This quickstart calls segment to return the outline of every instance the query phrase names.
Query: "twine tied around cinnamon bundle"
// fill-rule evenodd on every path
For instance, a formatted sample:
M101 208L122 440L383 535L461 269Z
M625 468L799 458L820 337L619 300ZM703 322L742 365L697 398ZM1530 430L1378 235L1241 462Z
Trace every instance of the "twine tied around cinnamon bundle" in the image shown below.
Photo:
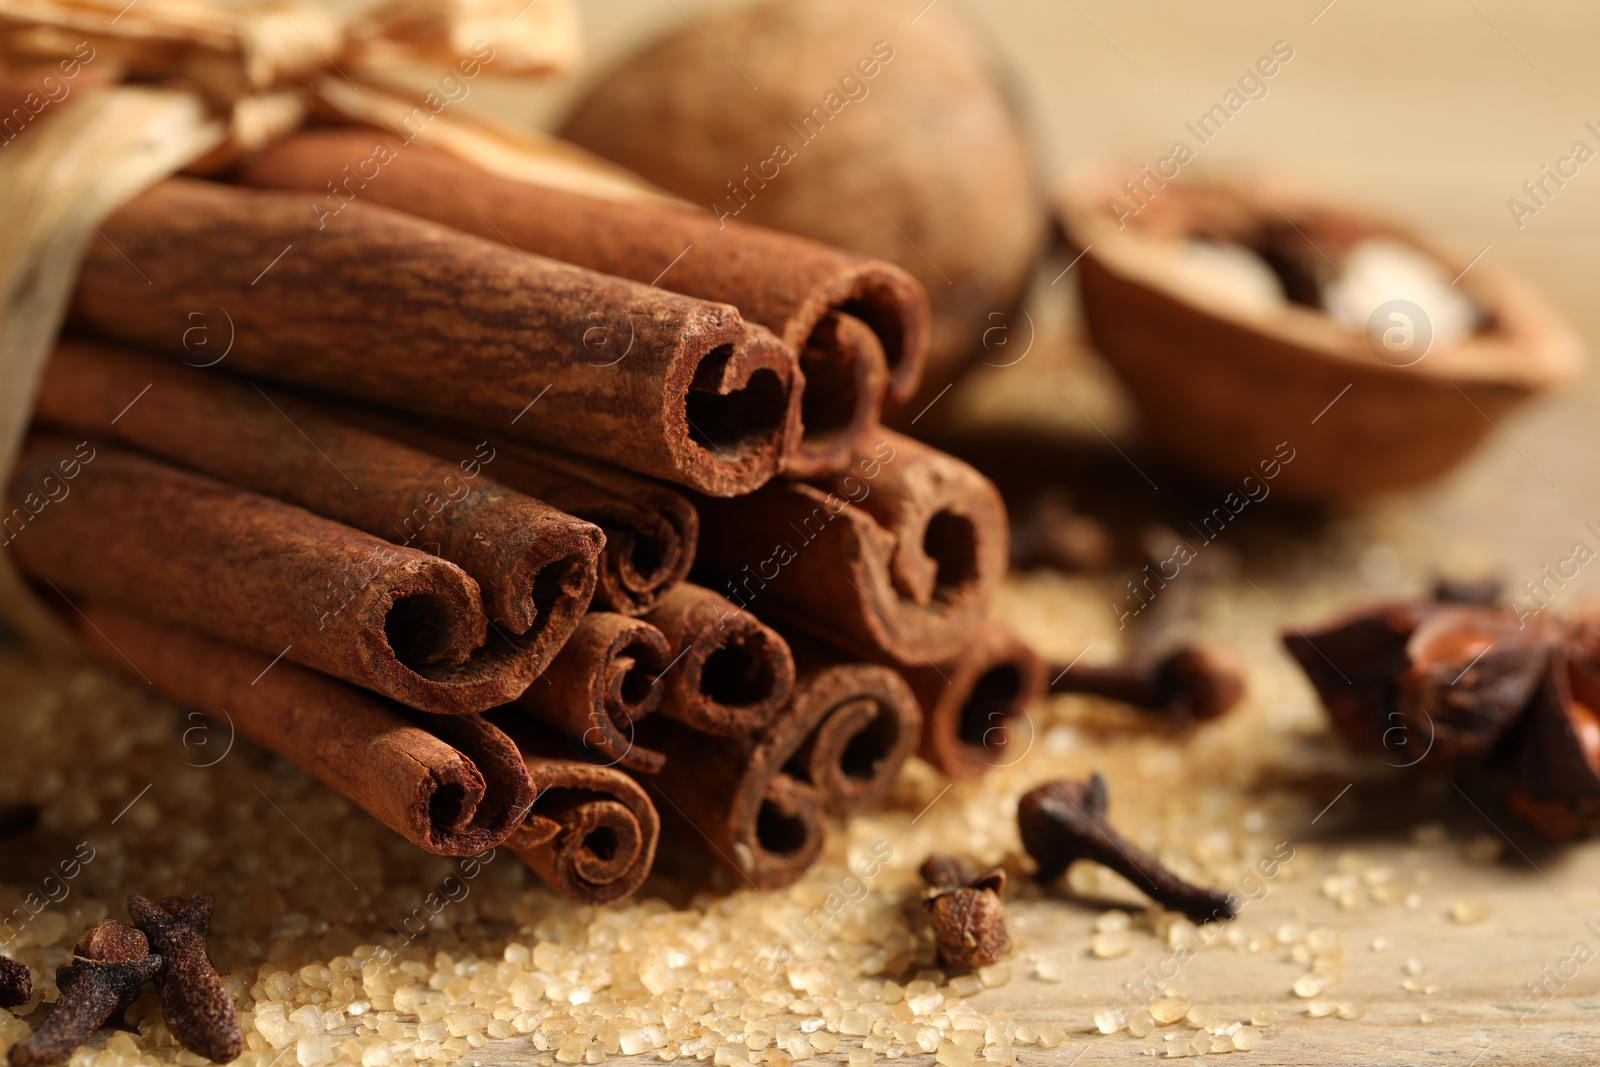
M628 173L542 135L492 125L449 108L487 67L497 76L541 76L569 69L577 54L577 19L568 0L239 0L0 0L0 234L0 456L0 472L10 475L29 424L39 382L67 312L81 260L101 221L137 195L178 172L209 173L314 119L385 129L406 140L423 139L504 176L619 199L651 199L659 195ZM0 618L39 648L68 652L77 640L24 581L8 552L0 552ZM386 82L383 74L401 65L443 68L437 88L420 93ZM22 496L24 509L49 504L42 490Z

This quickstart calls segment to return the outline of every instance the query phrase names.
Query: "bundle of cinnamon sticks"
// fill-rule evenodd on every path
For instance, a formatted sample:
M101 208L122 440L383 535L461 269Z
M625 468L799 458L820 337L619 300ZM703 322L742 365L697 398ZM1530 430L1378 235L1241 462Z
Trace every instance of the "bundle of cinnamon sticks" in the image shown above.
M648 876L663 830L765 888L792 883L821 852L829 820L882 800L904 760L917 753L957 778L1007 760L1007 723L1042 688L1038 660L986 615L1007 558L1007 517L993 484L964 463L880 426L880 412L916 390L927 336L927 297L904 271L857 255L664 204L619 204L502 178L446 154L372 130L330 129L298 134L269 148L224 181L168 180L113 214L83 265L69 323L37 397L34 430L6 489L0 543L102 660L178 700L220 715L427 850L456 856L506 844L564 897L599 904L632 894Z

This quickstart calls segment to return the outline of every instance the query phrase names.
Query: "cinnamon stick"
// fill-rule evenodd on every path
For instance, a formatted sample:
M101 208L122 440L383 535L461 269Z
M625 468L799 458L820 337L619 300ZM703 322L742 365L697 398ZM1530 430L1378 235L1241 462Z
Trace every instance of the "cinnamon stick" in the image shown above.
M8 486L4 532L23 572L67 597L95 599L326 672L420 709L445 713L477 712L505 703L524 690L535 675L524 637L486 641L487 622L475 582L456 565L413 549L396 546L300 509L120 449L37 433L28 441Z
M635 724L658 708L665 691L658 679L673 657L666 639L659 630L645 621L614 613L597 612L586 615L548 669L516 701L513 705L580 745L597 761L646 773L657 773L663 761L661 754L634 743Z
M1008 554L1005 510L995 486L966 463L901 435L886 431L857 455L847 473L809 483L775 482L748 496L729 500L701 499L701 568L709 585L738 604L782 620L861 658L914 667L943 662L962 653L1004 574Z
M791 634L788 639L796 661L797 679L788 714L818 723L788 764L787 771L816 786L828 813L843 815L873 807L886 795L905 760L918 750L924 720L917 698L898 672L882 665L854 662L811 640Z
M442 855L473 855L499 844L520 826L534 796L534 788L519 752L506 735L479 715L422 716L327 676L219 641L192 630L150 621L101 603L84 602L72 617L90 651L110 667L146 681L170 698L226 720L236 732L284 757L421 848Z
M808 386L802 418L806 431L787 473L806 477L844 466L857 439L875 423L883 398L900 403L916 391L927 344L928 300L912 277L893 265L801 238L663 203L619 203L497 176L447 153L415 145L400 152L384 135L369 131L327 130L300 134L277 143L245 166L238 180L253 186L317 193L317 211L331 228L350 203L375 202L534 253L738 308L747 320L769 328L800 355ZM832 336L834 315L864 326L870 343L840 347ZM838 364L865 364L858 374Z
M463 445L451 463L330 419L297 398L270 394L219 375L184 367L169 359L81 340L63 340L50 360L35 408L36 419L90 434L103 429L123 442L231 484L289 503L394 543L426 551L457 564L479 584L489 617L526 640L517 641L537 674L566 640L592 597L603 536L597 527L500 485L488 476L496 456L489 444Z
M922 706L924 722L919 754L954 780L977 777L992 768L1012 765L1026 754L1017 747L1014 725L1045 689L1046 681L1042 661L1018 636L999 624L990 622L975 628L967 637L967 648L957 660L936 667L906 668L903 673Z
M792 695L796 672L789 647L780 635L714 592L690 583L683 583L668 592L644 619L665 635L672 657L659 680L664 689L660 707L661 713L707 734L736 737L750 734L767 724Z
M198 313L230 370L323 390L522 439L551 444L718 495L747 492L775 474L798 432L799 385L796 358L769 331L741 320L736 310L535 256L381 207L353 203L324 229L307 194L261 192L173 178L110 215L101 228L106 238L86 254L72 311L77 321L107 336L179 350Z
M660 818L644 789L622 771L567 758L562 740L537 725L500 719L519 749L537 795L521 824L505 843L564 898L583 904L606 904L625 898L641 887L653 864L660 831Z
M686 577L695 557L700 523L695 508L683 494L659 482L612 467L491 435L487 440L497 451L495 476L506 485L600 527L606 536L592 606L596 609L636 616L650 610L664 593ZM339 417L439 456L460 455L472 446L468 438L363 406L341 405L335 409Z
M736 873L757 889L783 888L799 879L820 854L826 838L826 803L817 786L789 772L789 766L830 709L826 702L810 701L802 705L791 705L757 732L741 737L710 736L658 715L639 725L639 740L666 756L661 772L640 781L654 799L664 822L676 836L708 850L714 861Z

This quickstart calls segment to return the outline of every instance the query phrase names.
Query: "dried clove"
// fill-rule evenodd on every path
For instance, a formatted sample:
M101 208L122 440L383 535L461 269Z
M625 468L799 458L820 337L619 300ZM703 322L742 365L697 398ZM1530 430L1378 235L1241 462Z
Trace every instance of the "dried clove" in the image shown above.
M131 894L127 901L130 916L163 959L155 978L162 1004L163 1017L170 1032L182 1047L219 1064L238 1058L244 1045L237 1010L208 956L206 945L215 895L207 890L191 898L169 897L153 901Z
M950 966L971 968L991 965L1008 954L1011 948L1001 897L1005 882L1005 872L1000 867L984 871L959 858L932 853L923 863L920 874L929 887L922 904L929 913L941 961Z
M0 957L0 1007L11 1008L24 1004L31 998L33 989L31 973L25 965L8 957Z
M1156 659L1137 655L1107 664L1077 664L1051 670L1050 692L1088 694L1122 702L1137 708L1165 713L1180 728L1222 716L1241 700L1246 686L1241 668L1232 653L1214 646L1189 644Z
M109 918L88 929L75 947L73 960L57 969L56 982L60 995L53 1012L30 1034L11 1048L8 1059L12 1067L40 1067L66 1060L100 1026L133 1003L143 983L151 978L162 964L161 956L150 953L147 939L141 932Z
M1018 819L1023 846L1039 865L1036 876L1041 883L1053 882L1074 860L1089 859L1118 872L1164 908L1181 913L1195 922L1233 918L1236 909L1231 895L1191 885L1161 865L1156 858L1125 839L1107 821L1108 794L1102 775L1095 773L1086 782L1063 780L1045 784L1026 793L1019 802Z

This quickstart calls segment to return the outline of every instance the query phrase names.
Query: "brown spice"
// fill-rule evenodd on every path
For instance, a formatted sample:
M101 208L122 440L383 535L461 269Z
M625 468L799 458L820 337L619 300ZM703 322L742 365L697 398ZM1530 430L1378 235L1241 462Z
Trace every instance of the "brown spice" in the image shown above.
M509 734L514 738L536 792L522 821L505 843L549 885L568 900L586 904L608 904L628 897L642 885L653 865L660 832L660 817L644 789L624 772L570 758L566 740L540 725L501 717Z
M568 737L591 758L645 773L656 773L664 760L661 754L634 743L635 725L658 708L666 691L659 679L674 655L661 631L645 621L610 612L593 612L585 616L548 669L512 705Z
M1236 910L1231 895L1189 884L1165 868L1155 857L1127 840L1106 820L1108 797L1104 779L1096 772L1085 782L1065 780L1044 784L1026 793L1019 801L1018 822L1023 845L1038 865L1036 877L1044 884L1055 880L1074 860L1089 859L1118 872L1164 908L1182 913L1195 922L1232 918Z
M790 633L785 634L796 661L797 680L787 713L818 724L786 766L786 771L816 787L829 814L846 815L874 806L888 793L906 759L916 752L922 734L922 714L916 696L896 670L880 665L855 662L807 638Z
M104 920L87 931L74 950L73 960L57 969L56 982L60 995L53 1011L29 1035L11 1048L8 1059L12 1067L40 1067L65 1060L111 1017L133 1003L143 983L153 977L163 962L159 955L151 954L144 934L114 920Z
M197 309L218 339L232 322L227 369L332 392L563 448L720 495L747 492L776 474L799 432L798 358L766 329L742 321L736 310L535 256L394 211L358 203L345 206L336 225L323 225L306 194L261 192L173 178L116 211L101 226L109 243L86 254L72 310L77 321L104 335L155 346L175 346Z
M177 365L173 359L71 338L59 344L48 367L35 408L34 418L82 433L112 435L131 446L238 487L288 503L393 543L421 549L458 565L479 584L488 615L516 636L537 672L561 646L593 596L595 562L604 541L598 527L502 486L493 478L495 450L486 443L462 445L450 459L440 459L344 423L279 390L272 396L223 376Z
M766 725L787 702L794 688L795 670L791 652L783 638L752 615L709 590L688 582L671 590L644 619L664 634L673 658L658 680L664 691L659 710L664 715L705 733L723 736L746 736Z
M207 954L206 942L214 903L213 893L205 891L191 898L169 897L154 902L133 894L126 900L130 916L162 961L154 979L161 997L163 1017L170 1032L182 1047L215 1063L227 1063L242 1053L243 1041L237 1010Z
M1047 684L1042 663L1030 647L1009 629L996 622L985 622L965 635L966 648L953 661L901 670L923 708L923 731L918 754L955 780L975 777L997 767L1013 765L1025 755L1024 732L1016 729Z
M1343 737L1360 748L1391 755L1389 762L1407 766L1419 763L1478 763L1489 756L1527 708L1546 673L1559 632L1536 619L1525 627L1509 610L1426 601L1384 603L1348 613L1310 631L1286 630L1282 641L1310 679Z
M1001 898L1006 878L1004 870L998 867L982 873L963 859L932 853L919 870L929 888L922 903L929 914L941 961L951 966L972 968L992 965L1009 953L1011 948Z
M256 654L181 628L150 622L116 609L85 602L78 630L90 652L110 667L140 678L171 698L213 714L221 707L238 733L284 757L423 849L442 855L472 855L497 845L517 828L533 798L533 787L515 745L498 729L478 715L424 716L311 670Z
M857 454L848 472L810 483L776 482L746 497L700 501L702 524L700 566L721 594L765 615L771 615L861 659L918 667L947 661L963 652L1006 571L1007 535L1004 506L994 485L967 463L899 434L886 432Z
M700 522L694 507L682 493L656 480L582 459L488 434L488 442L496 450L495 477L511 488L601 527L606 539L591 607L636 616L650 610L665 593L686 577L695 557ZM462 456L474 446L466 437L439 430L410 419L355 405L329 405L338 417L442 457Z
M1056 664L1048 668L1051 694L1071 693L1088 694L1122 702L1141 709L1163 712L1175 726L1183 727L1217 718L1233 708L1244 696L1245 684L1238 658L1225 649L1210 645L1185 645L1155 660L1139 655L1107 664Z
M802 402L802 436L784 471L791 477L811 476L844 466L860 436L876 425L886 388L902 399L917 387L927 336L927 297L909 274L889 264L800 238L663 203L631 203L599 199L494 175L455 156L411 145L385 164L381 180L362 184L360 198L563 262L735 307L749 321L769 328L799 355L806 382ZM327 190L328 175L373 156L383 134L341 130L304 133L279 143L246 165L238 180L253 186L303 189L341 207Z
M25 965L12 958L0 956L0 1007L11 1008L24 1004L31 998L33 987L31 973Z
M9 500L28 520L13 536L9 547L24 572L75 600L89 598L153 616L314 668L425 710L464 714L503 704L524 690L536 672L524 649L498 637L486 645L487 621L475 581L456 565L414 549L397 546L283 503L107 445L75 446L71 439L35 433L9 483ZM56 492L60 499L42 505L44 492Z

